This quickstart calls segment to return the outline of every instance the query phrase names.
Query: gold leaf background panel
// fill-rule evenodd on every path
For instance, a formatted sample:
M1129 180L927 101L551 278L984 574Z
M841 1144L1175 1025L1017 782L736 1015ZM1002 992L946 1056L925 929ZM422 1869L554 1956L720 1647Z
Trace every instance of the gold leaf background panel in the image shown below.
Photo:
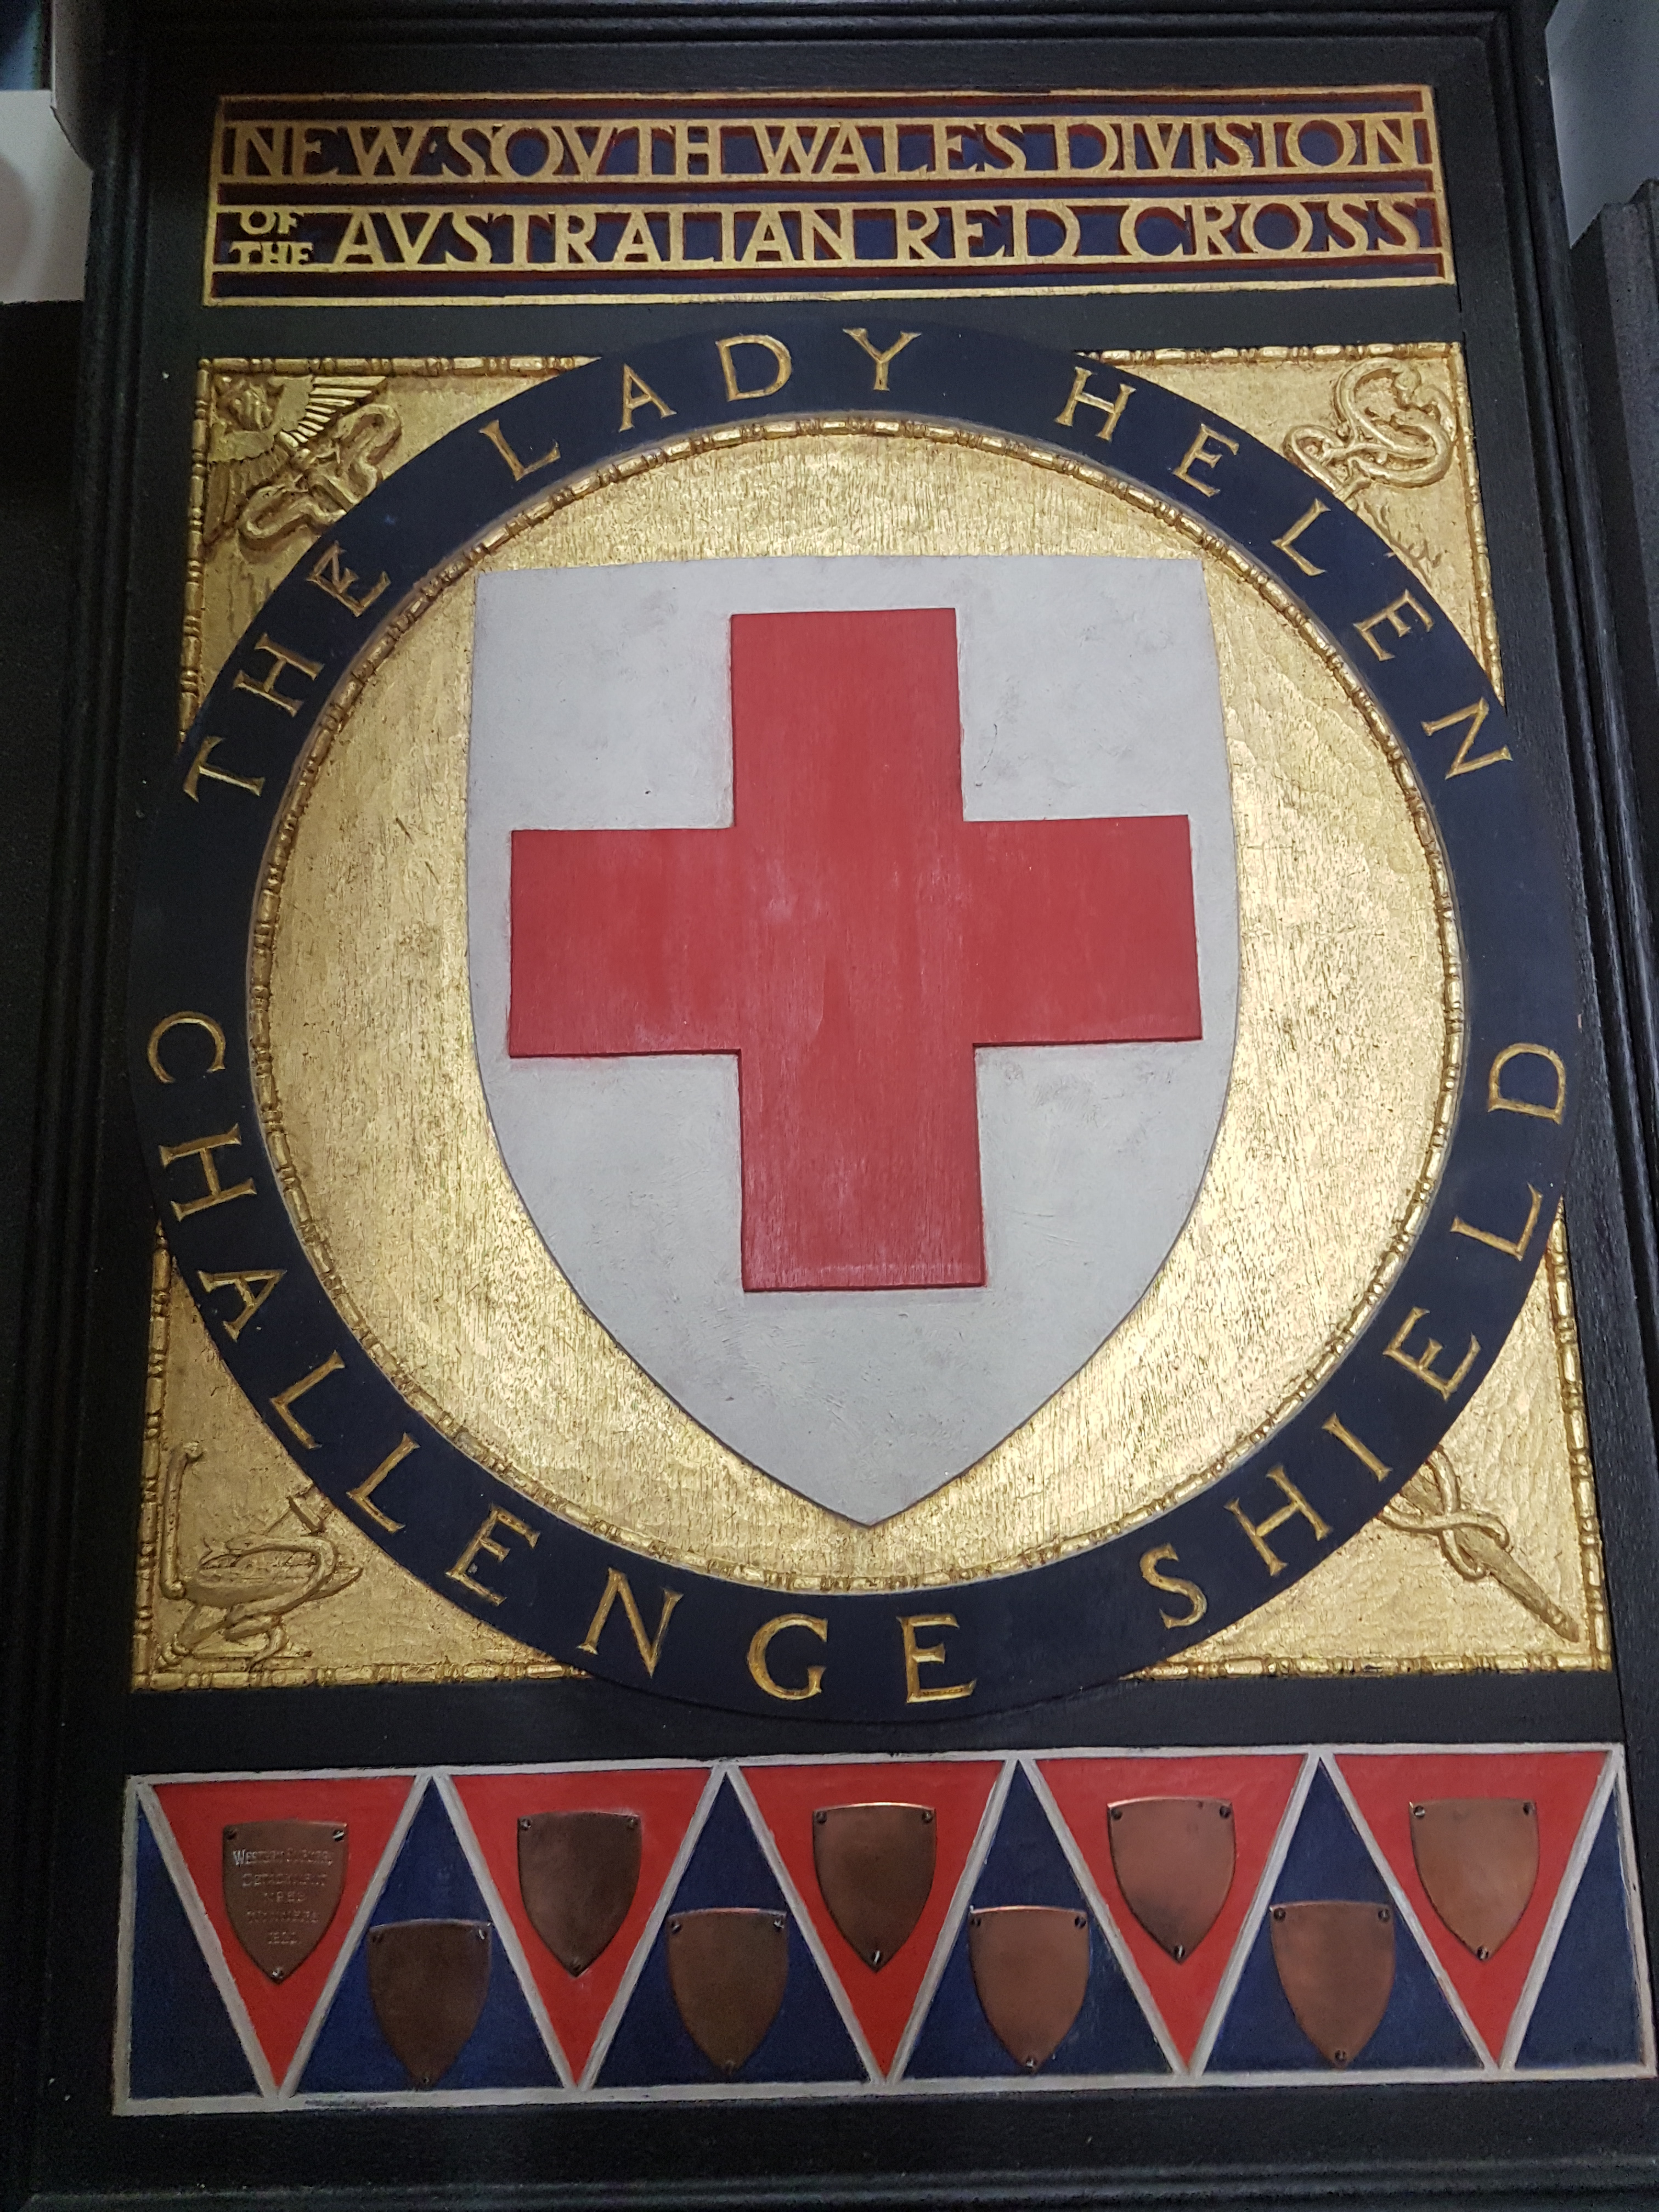
M878 1531L854 1530L749 1470L678 1413L584 1314L523 1217L489 1139L467 1031L460 866L470 585L447 592L384 661L309 784L272 916L271 1105L314 1249L378 1353L448 1426L531 1491L653 1548L790 1584L894 1583L996 1570L1072 1547L1199 1480L1340 1350L1431 1174L1455 1043L1455 971L1433 847L1403 765L1358 714L1312 641L1212 548L1206 564L1222 652L1248 936L1240 1066L1206 1188L1160 1282L1101 1356L978 1469ZM1292 1593L1191 1656L1184 1669L1606 1663L1595 1528L1559 1241L1502 1363L1388 1528L1376 1527ZM684 458L568 506L493 553L499 565L775 550L1068 550L1191 553L1169 518L1095 483L976 446L846 435L776 440ZM413 1586L335 1516L329 1536L356 1574L343 1588L312 1577L303 1650L235 1639L254 1614L189 1617L178 1568L162 1577L164 1522L206 1553L217 1527L277 1511L303 1480L231 1387L178 1286L162 1286L171 1324L153 1395L137 1665L141 1680L281 1680L522 1669L532 1657L431 1599L404 1610L377 1594ZM1460 362L1448 348L1154 360L1146 368L1291 450L1412 549L1439 596L1489 657L1493 649ZM252 551L223 502L201 578L201 651L212 667L303 544ZM407 453L522 383L518 363L384 368ZM343 1036L366 1020L377 1048L415 1041L415 1058L368 1100L369 1153L341 1152L322 1090ZM444 1158L465 1160L463 1213L408 1236L415 1110ZM514 1288L505 1310L443 1315L460 1250L475 1278L481 1234ZM379 912L394 916L383 951L343 969L326 951ZM545 1419L550 1346L580 1413L560 1430ZM1263 1187L1296 1194L1297 1235L1253 1199ZM211 380L201 437L204 491L214 470ZM392 729L410 772L394 793L385 781ZM401 1003L389 965L420 977L419 1004ZM1413 505L1389 473L1403 443ZM1370 1100L1366 1115L1332 1114L1345 1095ZM484 1353L507 1389L478 1389Z

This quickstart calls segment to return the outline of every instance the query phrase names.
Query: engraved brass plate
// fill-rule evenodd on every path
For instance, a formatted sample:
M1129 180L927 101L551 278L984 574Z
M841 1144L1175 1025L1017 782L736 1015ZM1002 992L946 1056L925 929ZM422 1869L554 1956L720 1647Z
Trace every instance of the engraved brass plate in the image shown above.
M1359 2055L1382 2021L1392 1991L1396 1960L1393 1910L1368 1902L1319 1900L1273 1905L1269 1919L1272 1951L1279 1977L1298 2025L1330 2066L1345 2069Z
M1176 1962L1185 1960L1209 1931L1228 1897L1235 1872L1236 1850L1231 1805L1218 1800L1172 1798L1127 1801L1109 1807L1109 1835L1115 1873L1127 1902L1143 1927Z
M488 1994L491 1962L491 1931L484 1923L458 1920L419 1920L372 1927L368 1940L368 1978L371 2002L382 2033L416 2088L432 2087L449 2071L476 2028Z
M675 1914L668 1921L666 1950L670 1985L682 2021L696 2047L724 2074L734 2074L758 2048L781 2008L786 1990L788 1966L787 1921L784 1915L766 1911L721 1908Z
M1454 1934L1480 1960L1488 1959L1514 1931L1532 1895L1539 1869L1539 1824L1534 1801L1502 1798L1464 1798L1414 1802L1410 1824L1413 1855L1419 1875L1434 1908Z
M820 1889L840 1931L870 1967L879 1970L908 1940L926 1905L934 1877L937 1835L933 1808L897 1803L849 1805L817 1810L814 1815L814 1865Z
M639 1880L641 1847L641 1821L636 1814L578 1810L546 1812L520 1817L518 1825L518 1866L520 1890L527 1913L538 1936L573 1977L580 1977L611 1942L633 1903Z
M222 1836L222 1882L226 1911L239 1942L260 1970L273 1982L282 1982L314 1950L338 1908L346 1870L349 1841L347 1826L325 1821L281 1820L228 1824Z
M968 1924L970 1966L981 2007L1000 2041L1024 2071L1034 2073L1047 2063L1076 2021L1086 1993L1090 1966L1090 1939L1087 1916L1073 1909L1022 1905L988 1909L970 1913Z

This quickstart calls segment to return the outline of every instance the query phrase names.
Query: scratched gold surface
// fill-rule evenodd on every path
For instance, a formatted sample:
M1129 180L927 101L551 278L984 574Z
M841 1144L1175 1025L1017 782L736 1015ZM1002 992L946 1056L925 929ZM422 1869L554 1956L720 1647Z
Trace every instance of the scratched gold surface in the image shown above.
M269 917L268 1118L290 1175L290 1200L343 1307L382 1362L467 1446L552 1505L659 1553L793 1587L908 1583L1009 1570L1124 1526L1224 1465L1341 1347L1432 1170L1437 1118L1455 1044L1455 968L1437 910L1436 871L1406 779L1309 638L1225 560L1206 558L1221 665L1238 840L1243 959L1239 1052L1223 1127L1194 1216L1143 1304L1085 1369L977 1468L876 1530L857 1529L757 1474L683 1415L583 1311L523 1213L491 1139L469 1037L464 921L464 789L471 579L460 578L397 641L323 757L308 788ZM1188 1657L1183 1672L1607 1663L1587 1449L1568 1385L1577 1344L1543 1274L1508 1348L1449 1439L1468 1502L1500 1517L1516 1557L1558 1610L1554 1629L1499 1584L1454 1573L1434 1536L1375 1525L1312 1577ZM692 455L587 493L495 550L496 567L775 552L1061 551L1189 556L1192 538L1111 489L969 445L842 434L771 440ZM424 1594L349 1531L359 1582L294 1621L307 1654L198 1671L197 1679L288 1680L521 1671L531 1656ZM246 1491L280 1504L295 1470L227 1380L177 1284L161 1293L168 1350L154 1410L148 1526L165 1448L188 1432L210 1439L185 1513L222 1519ZM1458 411L1461 452L1442 481L1370 507L1491 664L1495 656L1459 362L1449 348L1404 349ZM1152 373L1271 440L1325 414L1341 353L1143 359ZM257 566L222 544L204 567L201 662L210 673L297 549ZM523 380L472 374L392 380L404 419L399 459ZM152 1558L136 1656L140 1680L180 1679L155 1665L174 1603L155 1591Z
M161 1254L152 1334L152 1404L134 1654L135 1680L143 1687L181 1688L265 1684L354 1684L557 1677L569 1672L476 1620L395 1566L343 1513L326 1511L303 1474L252 1413L214 1348L193 1302ZM161 1458L198 1443L204 1456L183 1476L178 1504L177 1538L182 1582L198 1598L224 1594L225 1576L212 1570L216 1557L252 1545L282 1521L291 1498L301 1495L356 1579L336 1595L280 1615L281 1644L254 1664L250 1650L226 1638L217 1610L196 1614L191 1596L169 1597L161 1586ZM264 1559L254 1549L236 1580L245 1595L254 1587ZM189 1633L193 1615L205 1638L188 1654L172 1650L174 1639ZM263 1611L256 1594L251 1609L257 1621Z

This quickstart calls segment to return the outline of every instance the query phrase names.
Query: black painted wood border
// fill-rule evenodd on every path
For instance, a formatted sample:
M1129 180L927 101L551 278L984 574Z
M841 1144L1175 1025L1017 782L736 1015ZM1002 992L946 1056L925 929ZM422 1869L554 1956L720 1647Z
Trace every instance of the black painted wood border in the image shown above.
M1018 40L1024 67L1056 61L1073 40L1169 35L1188 82L1221 40L1431 40L1472 128L1489 96L1503 191L1453 206L1455 244L1480 236L1506 260L1514 290L1468 338L1478 420L1504 395L1506 436L1481 447L1490 507L1542 543L1554 635L1511 641L1511 710L1560 742L1557 811L1584 887L1588 1060L1606 1060L1605 1090L1584 1122L1570 1209L1621 1677L1133 1686L1047 1713L1037 1732L1075 1740L1255 1741L1272 1733L1468 1738L1472 1706L1485 1734L1611 1733L1627 1729L1637 1829L1650 1865L1659 1830L1659 1644L1651 1620L1659 1540L1651 1402L1659 1366L1659 1260L1650 1176L1659 1115L1650 933L1557 186L1543 49L1544 0L1503 0L1490 7L711 7L435 0L156 7L122 25L87 331L77 493L82 532L65 775L50 918L51 974L14 1449L0 1543L8 1665L0 1750L8 1779L0 2061L9 2100L7 2203L379 2205L1338 2203L1535 2205L1659 2200L1659 2112L1651 2084L1481 2087L1482 2113L1453 2091L1216 2093L1174 2116L1154 2099L1030 2099L970 2117L945 2099L849 2142L835 2112L762 2107L744 2130L684 2115L559 2114L533 2126L369 2117L273 2133L248 2120L111 2123L106 2114L112 1793L123 1767L199 1764L205 1739L199 1699L121 1700L136 1449L131 1385L143 1362L143 1226L132 1205L138 1162L117 1067L118 975L145 763L166 757L176 619L153 574L176 571L180 544L144 488L177 480L180 406L144 380L144 295L158 236L198 179L145 136L150 106L204 48L274 82L309 34L339 50L383 40L391 59L486 44L528 69L545 46L569 60L619 46L692 48L718 78L741 43L776 41ZM223 1696L214 1702L214 1764L234 1740L259 1765L323 1729L341 1757L479 1757L477 1694L459 1691ZM489 1692L489 1757L737 1750L772 1740L757 1724L665 1711L598 1684ZM446 350L409 318L398 322L397 351ZM554 350L498 320L499 349ZM1520 589L1496 545L1500 607ZM240 349L228 319L214 350ZM971 1726L927 1740L970 1744Z

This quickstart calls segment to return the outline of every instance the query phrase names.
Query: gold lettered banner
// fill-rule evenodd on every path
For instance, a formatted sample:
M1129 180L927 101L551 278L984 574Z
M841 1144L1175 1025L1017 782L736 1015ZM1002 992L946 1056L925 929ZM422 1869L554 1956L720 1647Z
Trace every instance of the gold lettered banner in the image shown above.
M302 304L538 301L561 303L1078 293L1452 282L1449 234L1431 94L1421 86L1212 92L713 96L687 99L500 95L429 100L364 95L224 100L216 118L204 274L206 301Z

